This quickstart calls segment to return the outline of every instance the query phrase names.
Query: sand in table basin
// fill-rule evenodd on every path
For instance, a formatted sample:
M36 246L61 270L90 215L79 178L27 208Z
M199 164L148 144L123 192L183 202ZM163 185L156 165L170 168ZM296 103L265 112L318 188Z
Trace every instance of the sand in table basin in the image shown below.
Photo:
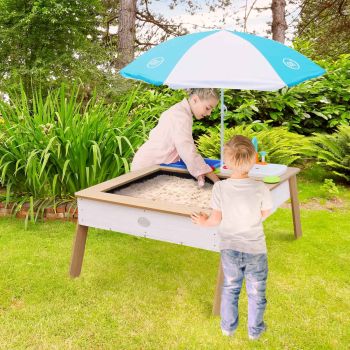
M141 198L169 202L176 204L181 204L200 207L205 209L210 208L210 201L213 184L206 183L203 188L199 188L196 180L192 179L187 179L169 175L159 175L154 178L137 183L132 184L119 190L115 190L114 193L117 194Z

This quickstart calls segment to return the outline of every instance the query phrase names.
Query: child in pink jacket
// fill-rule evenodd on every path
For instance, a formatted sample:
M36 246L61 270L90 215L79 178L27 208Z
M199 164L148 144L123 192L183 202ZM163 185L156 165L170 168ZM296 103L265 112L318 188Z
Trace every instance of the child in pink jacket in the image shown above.
M202 157L198 153L192 135L193 116L198 120L210 115L213 109L217 104L219 100L219 95L215 89L190 89L189 98L185 98L180 102L163 112L156 127L150 131L149 139L139 148L134 157L131 166L132 171L163 163L167 164L179 161L181 159L185 163L190 174L197 179L200 187L204 186L204 176L206 176L215 182L220 180L212 171L211 167L205 163Z

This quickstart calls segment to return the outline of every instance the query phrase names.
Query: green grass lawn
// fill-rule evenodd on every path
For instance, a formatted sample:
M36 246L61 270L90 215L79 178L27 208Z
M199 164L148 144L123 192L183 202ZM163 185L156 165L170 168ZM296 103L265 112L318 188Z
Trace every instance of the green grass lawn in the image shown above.
M47 222L29 226L28 230L24 230L23 220L8 218L0 218L0 349L7 349L349 349L350 339L349 315L350 309L350 223L348 210L322 211L302 210L303 238L295 241L292 234L291 212L287 209L281 209L265 222L265 228L269 253L268 304L266 314L268 330L259 341L249 342L246 329L247 317L247 303L244 290L240 302L240 323L237 334L232 338L223 337L220 332L219 317L212 317L211 312L219 257L217 253L99 230L90 228L81 278L69 279L68 272L75 224L68 222Z
M302 167L302 169L298 176L298 180L299 198L301 203L305 203L313 199L315 199L323 204L326 201L325 194L321 189L325 179L333 179L339 191L338 200L342 201L345 208L350 209L350 190L349 186L344 183L341 183L340 179L331 174L325 169L319 165L318 165L313 162L308 163L299 165L298 167Z

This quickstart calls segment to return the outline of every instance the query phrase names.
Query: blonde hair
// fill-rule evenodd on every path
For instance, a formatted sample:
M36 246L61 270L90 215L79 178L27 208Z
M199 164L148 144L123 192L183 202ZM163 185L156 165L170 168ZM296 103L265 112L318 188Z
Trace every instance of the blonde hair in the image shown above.
M210 88L192 88L187 90L189 98L190 96L196 95L201 99L199 100L208 99L212 97L213 97L218 100L219 100L219 93L218 89Z
M225 144L224 149L224 157L226 165L231 169L236 171L242 174L248 173L253 165L256 158L256 151L251 141L246 137L241 135L237 135Z

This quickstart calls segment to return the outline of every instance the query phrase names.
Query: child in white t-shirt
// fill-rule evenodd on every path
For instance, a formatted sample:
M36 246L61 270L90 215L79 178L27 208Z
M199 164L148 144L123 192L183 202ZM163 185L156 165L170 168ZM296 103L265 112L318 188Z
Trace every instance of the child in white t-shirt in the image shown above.
M258 339L266 327L263 318L266 305L265 289L268 269L267 264L267 253L262 221L269 213L272 208L272 200L269 190L263 182L254 180L248 177L248 172L255 163L256 153L253 145L249 139L243 136L236 136L225 145L224 152L225 163L233 172L230 178L215 183L213 187L211 206L213 210L210 216L202 213L195 213L191 216L193 222L202 226L214 226L219 224L220 248L221 260L224 276L221 301L221 326L223 334L229 336L233 335L238 325L238 300L243 281L245 277L248 299L248 334L250 339Z

